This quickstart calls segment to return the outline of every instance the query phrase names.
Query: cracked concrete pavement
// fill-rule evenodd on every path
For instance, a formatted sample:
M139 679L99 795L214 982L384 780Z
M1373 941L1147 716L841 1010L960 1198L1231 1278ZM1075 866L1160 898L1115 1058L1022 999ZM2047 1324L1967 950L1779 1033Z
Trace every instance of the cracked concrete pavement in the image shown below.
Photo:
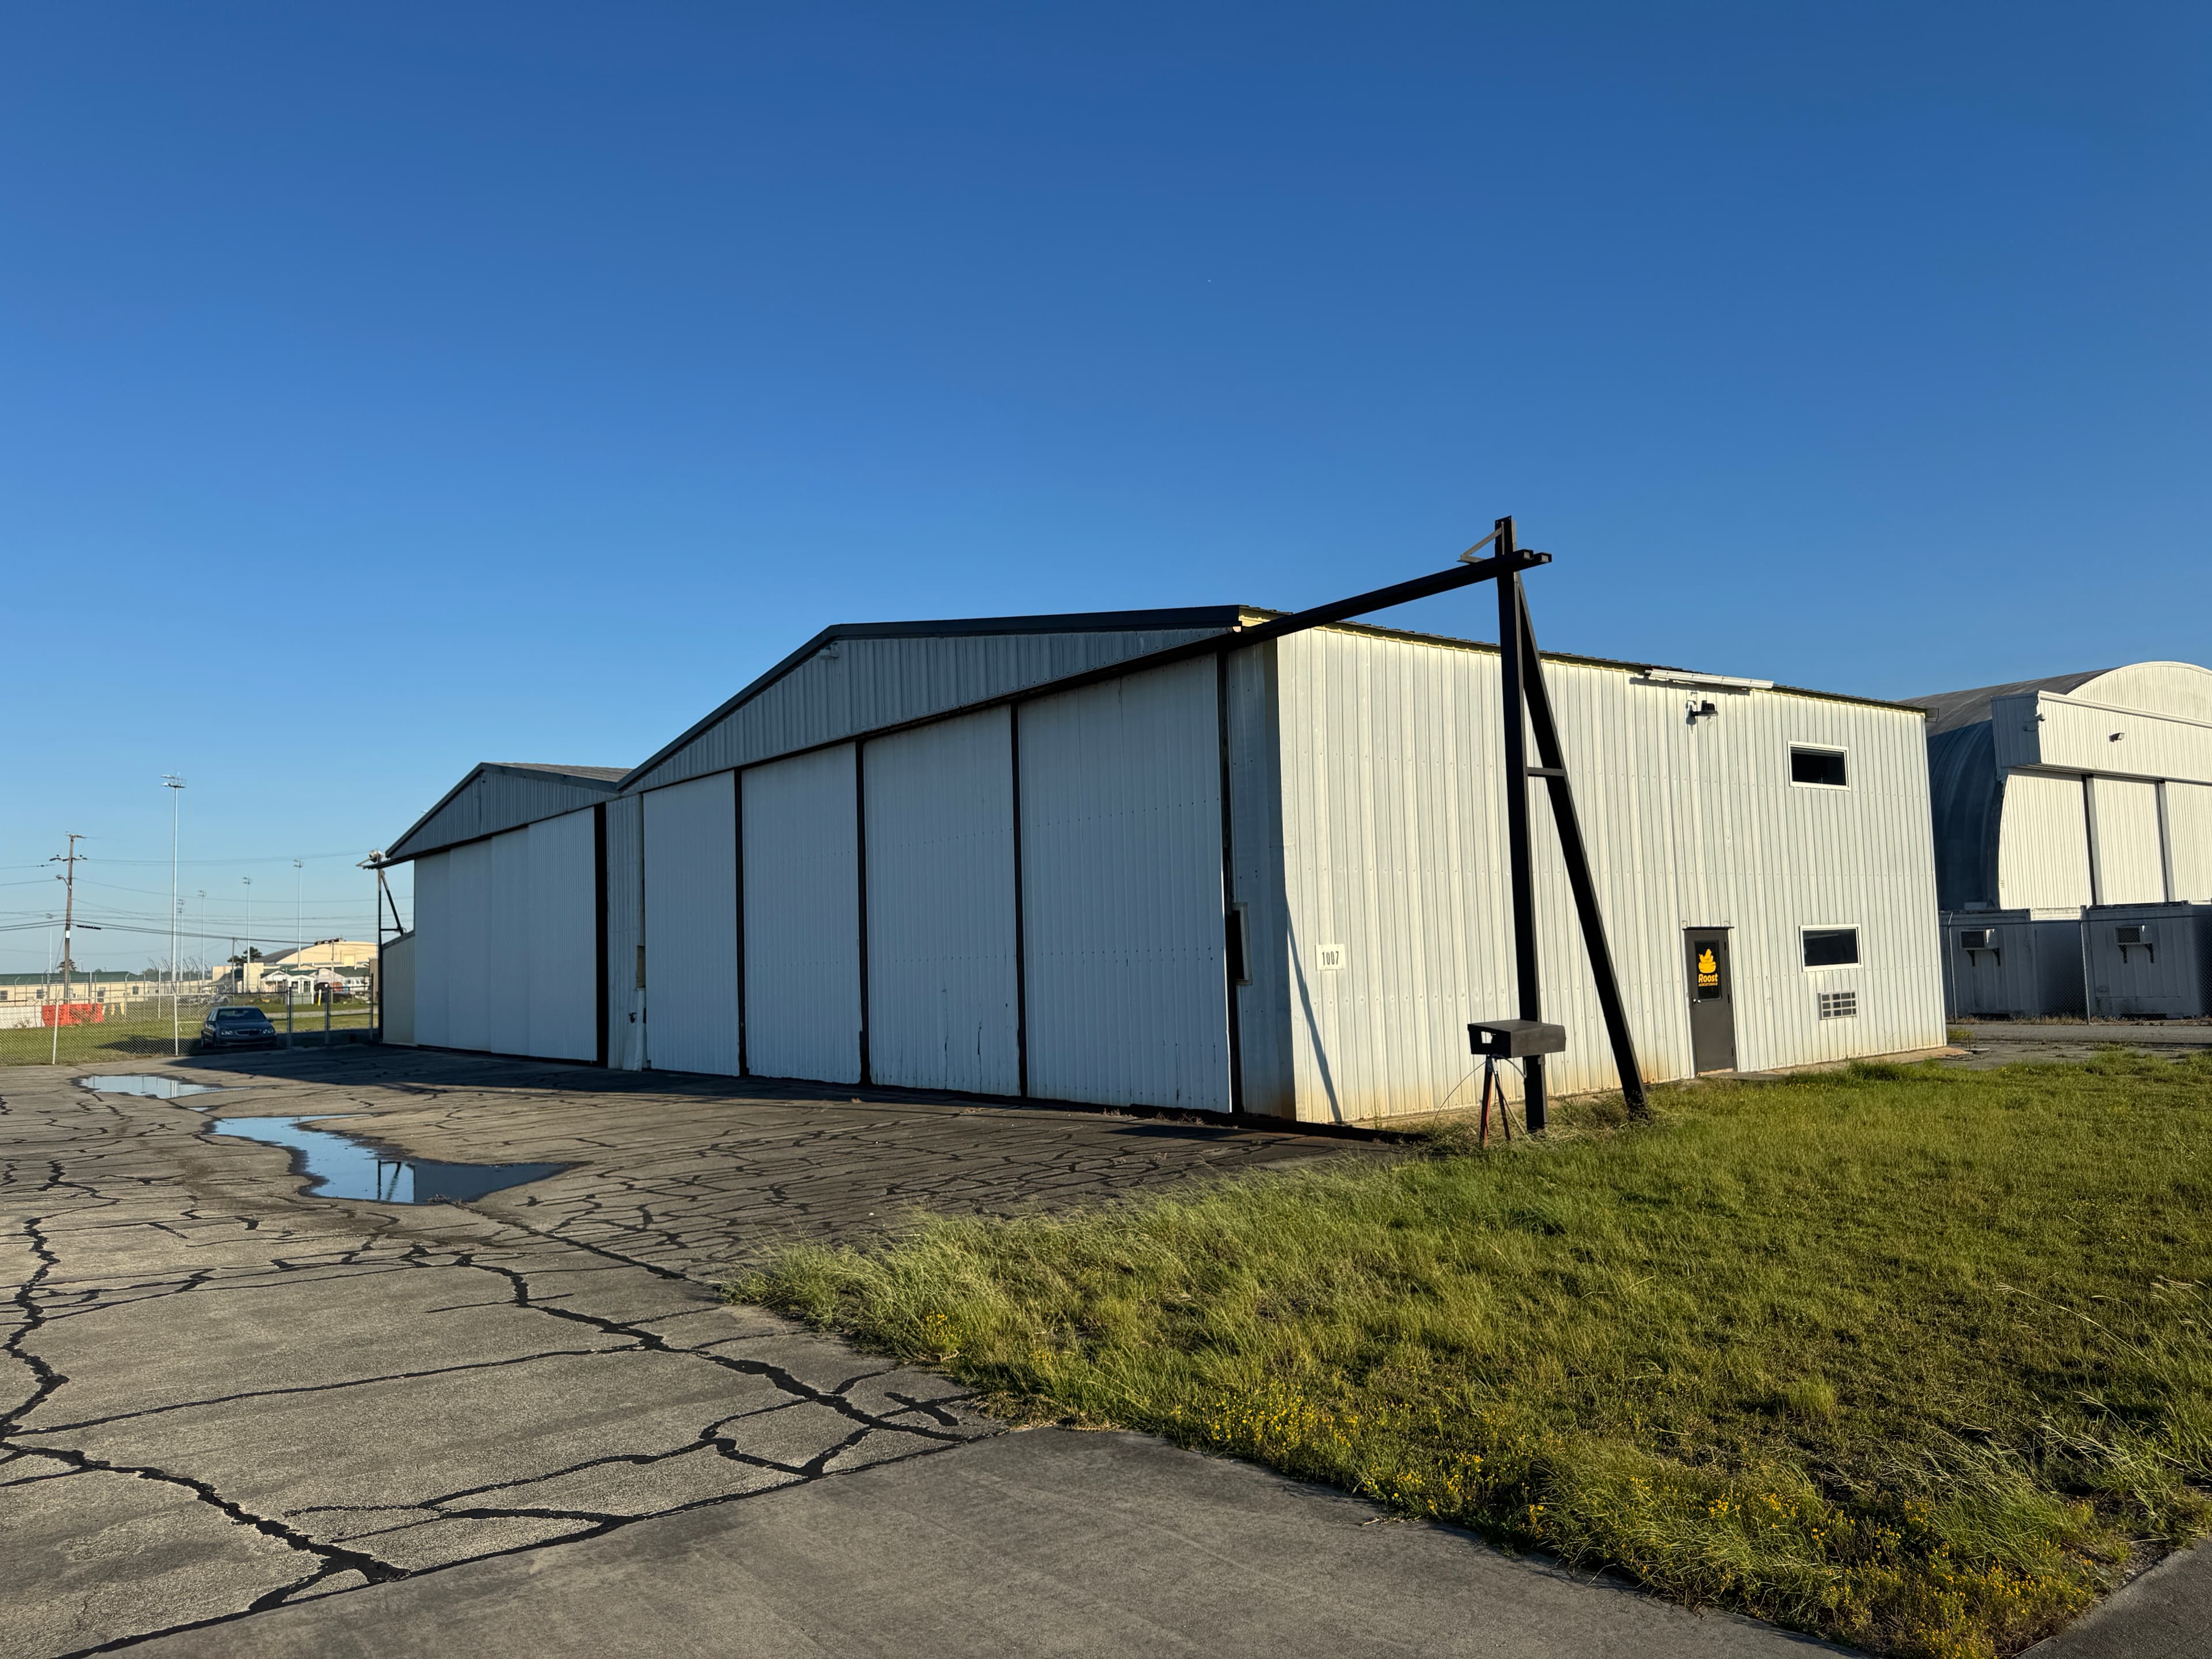
M1249 1128L981 1104L950 1098L597 1071L368 1048L142 1066L225 1087L185 1102L92 1092L42 1068L0 1071L0 1654L40 1659L146 1644L178 1654L663 1651L726 1654L1330 1653L1776 1655L1812 1645L1762 1626L1689 1612L1496 1553L1443 1528L1385 1525L1367 1504L1129 1435L1005 1434L946 1379L895 1366L716 1295L732 1269L784 1238L856 1238L896 1224L910 1206L994 1212L1111 1198L1206 1175L1385 1149ZM346 1115L345 1130L427 1159L560 1163L561 1173L471 1202L410 1206L311 1196L282 1148L204 1133L211 1115Z
M735 1500L950 1447L998 1431L942 1378L889 1366L768 1315L723 1306L714 1288L736 1265L781 1238L849 1237L892 1224L915 1203L977 1211L1111 1195L1195 1171L1327 1153L1327 1142L1079 1115L787 1091L785 1099L741 1097L708 1079L615 1078L565 1068L356 1048L161 1067L225 1090L180 1102L88 1091L64 1073L0 1072L0 1187L9 1300L0 1398L1 1652L45 1656L86 1650ZM343 1113L346 1127L428 1158L563 1162L560 1176L462 1206L404 1206L307 1196L284 1150L204 1133L212 1115Z

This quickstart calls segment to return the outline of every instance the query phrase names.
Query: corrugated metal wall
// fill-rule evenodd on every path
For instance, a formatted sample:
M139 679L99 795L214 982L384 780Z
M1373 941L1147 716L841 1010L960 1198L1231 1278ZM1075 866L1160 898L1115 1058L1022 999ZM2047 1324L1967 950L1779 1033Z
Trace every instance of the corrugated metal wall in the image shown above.
M491 979L494 969L492 882L494 858L491 842L482 841L453 848L448 855L447 921L449 928L448 1046L476 1051L489 1048Z
M414 1046L417 1041L415 1030L416 1007L414 934L409 933L385 942L379 958L380 1042L396 1046Z
M415 1001L415 1042L425 1047L449 1047L452 927L448 895L450 885L450 854L437 854L417 859L414 864Z
M641 844L642 799L630 794L610 802L606 809L608 980L605 988L609 1039L608 1066L613 1069L638 1070L645 1065L642 986L643 912Z
M865 749L868 918L868 1023L872 1079L877 1083L1009 1095L1018 1091L1011 710L1000 708L872 741Z
M597 930L592 811L588 808L416 860L415 1041L423 1045L545 1058L592 1060L596 1054Z
M489 890L486 907L487 933L484 952L484 1026L478 1040L465 1046L506 1054L530 1054L532 877L530 830L525 827L480 842Z
M1620 670L1553 662L1546 668L1643 1066L1656 1079L1691 1071L1682 929L1730 927L1739 1067L1749 1070L1936 1046L1943 1040L1942 981L1923 725L1917 714L1782 693L1731 694L1644 683ZM1467 1022L1515 1013L1499 792L1499 672L1495 653L1326 629L1279 641L1285 854L1294 1052L1301 1116L1350 1120L1436 1109L1467 1091ZM1559 1091L1612 1087L1614 1079L1543 791L1531 790L1546 1015L1569 1027L1569 1050L1550 1069ZM1861 964L1815 973L1802 967L1801 929L1819 925L1858 928ZM1850 787L1812 789L1790 782L1792 743L1845 750ZM1819 992L1856 990L1856 1018L1821 1020ZM1719 712L1692 723L1685 705L1711 700ZM1342 968L1323 968L1324 947L1342 951Z
M2082 933L2079 921L2037 921L2025 912L1984 912L1946 915L1943 923L1948 992L1948 1012L1954 1017L1996 1016L2021 1018L2086 1012ZM1989 936L1991 948L1967 951L1960 937L1969 932Z
M2087 783L2093 826L2090 841L2095 862L2095 890L2100 904L2159 903L2166 899L2157 785L2154 782L2093 776Z
M2074 696L2049 694L1993 702L1999 751L2008 763L2110 775L2212 782L2212 727L2191 719L2171 717L2151 708L2124 708L2083 698L2113 677L2108 676Z
M534 823L517 835L528 838L529 890L526 922L529 981L526 1045L517 1052L538 1057L590 1060L597 1059L599 977L596 876L596 811L587 809Z
M647 960L645 1063L653 1069L734 1075L739 1071L738 1018L736 793L732 774L722 773L643 794L644 931Z
M2173 882L2172 897L2179 901L2212 901L2212 787L2184 782L2168 782L2164 787L2166 818Z
M2104 1018L2199 1018L2212 1011L2207 991L2212 985L2212 909L2185 903L2095 907L2082 918L2091 985L2091 1012ZM2132 924L2145 942L2121 946L2118 931Z
M1997 862L2003 779L1995 763L1992 722L1985 719L1931 736L1928 743L1939 898L1946 908L1962 911L1967 904L1996 905L1999 890Z
M992 698L1222 631L1205 628L839 639L770 685L629 784L638 789L745 764Z
M2003 908L2042 908L2085 905L2092 902L2087 831L2082 780L2075 777L2014 772L2005 776L1998 858L1999 904Z
M854 749L844 744L744 771L745 995L748 1069L755 1074L853 1083L860 1078L858 834ZM648 869L656 857L648 832Z
M483 838L550 817L562 815L610 798L615 787L612 780L582 781L553 771L488 765L463 788L390 849L392 857L408 857L407 848L420 847L439 848Z
M1208 659L1137 674L1027 704L1021 713L1021 790L1029 1079L1033 1095L1087 1102L1221 1109L1231 1107L1224 990L1218 732L1213 662Z

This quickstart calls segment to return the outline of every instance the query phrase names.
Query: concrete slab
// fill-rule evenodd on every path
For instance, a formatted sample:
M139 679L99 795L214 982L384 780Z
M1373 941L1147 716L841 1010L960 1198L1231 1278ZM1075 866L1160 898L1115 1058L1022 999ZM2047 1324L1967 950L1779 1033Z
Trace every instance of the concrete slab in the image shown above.
M2202 1659L2212 1651L2212 1546L2201 1545L2170 1556L2121 1589L2067 1630L2028 1650L2022 1659Z
M2065 1022L1958 1022L1977 1042L2057 1042L2183 1048L2212 1048L2212 1023L2166 1022L2069 1021Z
M1241 1464L1197 1457L1144 1436L1043 1431L994 1437L937 1456L653 1521L607 1537L502 1557L155 1641L149 1654L268 1659L465 1651L493 1658L580 1651L742 1656L1196 1656L1291 1659L1396 1655L1496 1656L1498 1659L1777 1659L1840 1650L1751 1621L1674 1607L1620 1585L1504 1556L1450 1528L1385 1521L1366 1504Z
M917 1200L972 1212L1099 1200L1215 1173L1332 1155L1334 1143L1228 1127L992 1108L941 1099L761 1095L709 1079L624 1079L564 1068L350 1048L323 1054L239 1057L182 1068L233 1086L183 1101L90 1093L46 1067L0 1071L0 1654L41 1659L312 1599L342 1606L348 1592L519 1550L539 1550L933 1455L1000 1431L945 1379L886 1364L763 1313L721 1304L718 1281L783 1237L856 1240L896 1224ZM327 1200L311 1194L284 1149L206 1132L212 1115L344 1115L379 1143L424 1158L569 1164L562 1176L466 1206Z

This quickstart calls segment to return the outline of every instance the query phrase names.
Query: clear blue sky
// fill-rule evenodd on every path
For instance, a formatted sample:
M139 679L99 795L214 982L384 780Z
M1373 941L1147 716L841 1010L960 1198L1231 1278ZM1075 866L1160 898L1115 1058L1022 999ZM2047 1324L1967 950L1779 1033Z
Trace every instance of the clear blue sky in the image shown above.
M2212 465L2212 15L2201 6L750 6L618 5L25 4L0 21L0 634L6 665L0 924L49 902L40 860L82 830L113 916L167 906L167 769L185 773L186 885L227 933L253 875L258 936L289 940L293 855L308 855L307 933L361 932L369 907L353 860L396 835L478 758L633 763L828 622L1235 601L1291 607L1439 567L1506 511L1559 562L1530 585L1549 645L1891 696L2158 656L2206 660ZM1478 601L1404 612L1407 625L1485 633ZM159 947L111 932L77 956L135 968ZM47 936L0 931L0 969L39 967Z

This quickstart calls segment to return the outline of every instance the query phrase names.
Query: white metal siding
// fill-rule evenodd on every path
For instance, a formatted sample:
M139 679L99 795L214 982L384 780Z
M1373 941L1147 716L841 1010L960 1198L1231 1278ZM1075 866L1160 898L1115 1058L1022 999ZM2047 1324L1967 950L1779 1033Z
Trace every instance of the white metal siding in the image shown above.
M642 935L641 798L631 794L610 802L607 808L607 982L602 994L607 998L609 1040L608 1066L614 1069L637 1070L644 1066L644 993L640 982Z
M537 1057L592 1060L597 1057L599 1000L596 812L587 809L534 823L520 834L527 837L529 882L526 927L529 978L526 1046L518 1051Z
M1021 782L1029 1078L1032 1095L1080 1101L1217 1109L1230 1108L1222 944L1223 915L1218 740L1213 663L1209 658L1127 677L1027 704L1022 711Z
M2042 692L2033 696L1992 700L1998 754L2005 763L2100 774L2212 782L2212 724L2106 702Z
M415 936L410 933L385 942L379 957L380 1042L394 1046L414 1046L417 1041L415 1032L416 1000L414 969Z
M471 1046L505 1054L530 1054L531 979L537 964L533 957L531 920L532 892L529 829L520 829L496 836L481 843L488 891L485 906L483 1041Z
M2166 900L2157 786L2152 782L2095 776L2087 781L2094 827L2091 842L2096 863L2096 892L2100 904L2154 903Z
M586 809L416 860L415 1040L422 1044L537 1057L591 1060L596 1052L597 938L592 812Z
M1714 925L1730 928L1738 1066L1747 1070L1932 1047L1942 1042L1942 994L1923 732L1917 714L1777 692L1688 692L1595 665L1548 662L1546 672L1642 1067L1650 1079L1691 1072L1683 928ZM1352 1121L1466 1103L1467 1022L1516 1012L1504 851L1499 673L1496 653L1327 629L1279 642L1285 855L1299 1115ZM1616 1082L1542 787L1530 789L1545 1016L1568 1027L1569 1047L1547 1073L1561 1091L1613 1087ZM1811 974L1802 964L1801 929L1821 925L1859 929L1858 966ZM1844 750L1850 787L1838 791L1791 785L1788 750L1794 742ZM1827 988L1859 992L1856 1019L1820 1021L1816 995ZM1320 972L1315 957L1325 943L1346 947L1342 970ZM1685 704L1711 700L1717 714L1689 722Z
M738 1068L735 788L732 774L722 773L644 794L644 895L647 976L646 1062L652 1069L734 1075Z
M492 843L478 842L456 848L449 854L447 907L449 931L448 1046L471 1051L490 1048L489 981L492 971Z
M2176 900L2201 902L2212 899L2212 787L2178 782L2165 785L2166 830Z
M747 769L743 775L747 1065L755 1074L853 1083L860 1078L859 904L854 749L848 744Z
M1001 708L872 741L865 749L871 1077L876 1083L1010 1095L1018 1091L1011 711Z
M450 992L453 951L449 899L451 854L439 853L414 861L415 1042L425 1047L450 1046Z
M1998 859L1999 908L2039 908L2087 905L2092 899L2083 786L2080 778L2014 772L2005 777Z

